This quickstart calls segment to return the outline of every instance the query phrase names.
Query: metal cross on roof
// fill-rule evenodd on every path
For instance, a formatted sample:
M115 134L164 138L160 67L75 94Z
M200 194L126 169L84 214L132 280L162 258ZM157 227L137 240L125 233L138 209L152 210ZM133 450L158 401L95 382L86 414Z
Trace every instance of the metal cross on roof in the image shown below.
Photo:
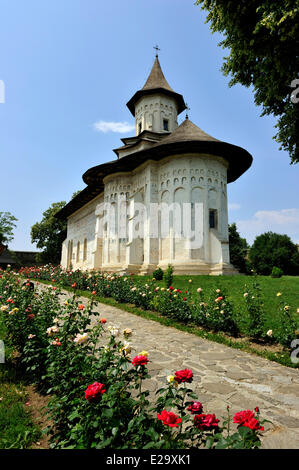
M158 51L162 50L157 46L159 45L157 45L153 47L156 51L156 57L158 57Z

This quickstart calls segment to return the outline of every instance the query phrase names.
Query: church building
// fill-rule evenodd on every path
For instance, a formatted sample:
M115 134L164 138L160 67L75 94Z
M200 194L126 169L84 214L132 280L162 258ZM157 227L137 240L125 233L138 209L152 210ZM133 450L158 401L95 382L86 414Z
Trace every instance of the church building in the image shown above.
M67 237L62 246L61 266L65 268L125 273L150 274L160 266L163 270L171 263L175 274L236 274L237 270L230 264L228 236L228 217L227 184L239 178L251 165L252 157L245 149L210 136L190 121L188 117L178 126L177 117L187 108L183 96L172 89L165 78L156 54L155 62L143 88L137 91L127 104L128 109L135 118L135 136L121 139L123 145L114 149L117 159L88 169L82 176L87 186L62 209L55 216L67 220Z

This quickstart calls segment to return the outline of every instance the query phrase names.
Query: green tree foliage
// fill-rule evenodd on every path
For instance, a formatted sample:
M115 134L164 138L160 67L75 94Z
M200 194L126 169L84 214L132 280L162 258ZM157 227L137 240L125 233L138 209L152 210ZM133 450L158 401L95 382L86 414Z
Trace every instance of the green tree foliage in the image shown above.
M0 212L0 243L4 243L2 244L8 243L13 240L14 236L13 235L13 230L16 226L15 222L19 219L13 216L10 212Z
M299 253L296 246L287 235L282 235L271 232L268 232L257 236L249 252L249 258L254 268L258 274L265 275L270 275L274 266L282 269L284 274L295 275L299 275Z
M59 219L55 217L55 214L66 205L66 201L60 201L62 202L53 203L43 214L42 222L38 222L31 227L31 239L32 243L36 243L37 248L43 249L43 252L39 253L36 258L36 261L42 263L48 263L59 264L61 259L61 254L62 244L66 237L67 233L67 222ZM74 192L71 199L74 199L81 191L79 190Z
M246 257L249 246L245 238L241 238L240 234L238 233L237 228L235 223L229 225L229 242L230 260L231 264L235 267L242 273L248 273L250 269L249 264L245 257Z
M298 76L299 24L299 0L257 0L236 2L232 0L197 0L196 4L202 4L202 9L208 12L207 19L213 32L223 33L226 38L218 44L230 51L229 56L224 58L222 69L225 75L232 75L230 86L239 83L248 87L253 85L255 103L262 106L263 110L261 115L275 115L278 119L276 127L278 131L274 138L281 146L279 148L289 152L291 163L299 163L298 131L299 125L299 103L292 102L291 97L292 91L297 100L298 94L292 83Z
M36 243L37 248L43 249L43 251L37 255L37 262L58 264L59 262L60 264L62 243L66 237L66 233L67 225L66 221L56 218L55 215L58 211L64 207L66 203L65 201L61 201L52 204L43 214L42 222L36 222L31 228L31 239L32 243Z

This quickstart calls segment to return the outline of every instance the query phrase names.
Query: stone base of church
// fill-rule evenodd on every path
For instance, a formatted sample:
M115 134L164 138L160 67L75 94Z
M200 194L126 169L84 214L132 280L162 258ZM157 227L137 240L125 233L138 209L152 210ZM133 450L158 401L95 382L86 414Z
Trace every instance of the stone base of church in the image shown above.
M211 269L210 275L237 275L240 273L239 272L233 265L224 263L220 263L218 264L213 266Z
M158 268L158 266L153 264L149 264L145 265L145 264L141 266L139 272L140 275L152 275L154 271Z
M236 275L240 273L233 265L225 263L212 264L200 262L190 263L172 262L173 271L174 275ZM135 264L123 265L104 265L100 268L102 272L127 274L146 275L152 275L155 270L160 267L164 272L167 268L169 263L159 263L159 265L150 264L144 265Z
M235 269L233 265L224 263L213 264L196 262L197 263L178 263L172 262L173 270L174 275L236 275L240 273ZM160 263L159 266L161 269L166 270L169 264L165 264Z

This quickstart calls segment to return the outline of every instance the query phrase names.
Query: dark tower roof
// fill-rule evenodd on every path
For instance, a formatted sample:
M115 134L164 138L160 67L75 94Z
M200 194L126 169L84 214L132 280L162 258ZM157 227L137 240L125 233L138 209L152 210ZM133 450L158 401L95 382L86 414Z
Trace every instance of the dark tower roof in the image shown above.
M127 106L131 112L134 117L135 115L135 104L142 96L159 92L173 97L176 101L178 109L178 114L180 114L186 107L182 94L175 93L166 80L162 71L159 60L157 55L154 64L145 84L142 89L137 91L127 104Z

